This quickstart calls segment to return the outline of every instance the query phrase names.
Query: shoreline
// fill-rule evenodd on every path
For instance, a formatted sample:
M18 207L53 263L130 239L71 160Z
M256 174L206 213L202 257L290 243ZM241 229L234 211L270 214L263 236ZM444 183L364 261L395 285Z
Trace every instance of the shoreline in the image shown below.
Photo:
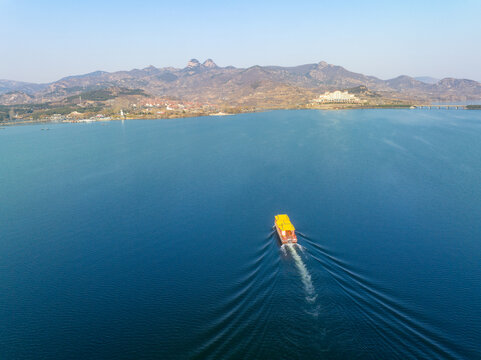
M48 119L39 119L35 120L31 119L18 121L0 122L0 130L6 127L26 125L55 124L74 124L97 123L104 123L112 121L135 120L167 120L188 118L201 117L220 117L244 114L250 114L269 111L292 110L314 110L329 111L352 110L427 110L431 109L436 110L450 110L446 105L423 105L423 106L407 104L379 105L373 105L361 106L342 104L330 104L325 106L294 107L258 109L247 111L243 111L228 113L220 112L222 113L202 114L182 114L181 116L159 117L150 116L118 117L114 117L106 119L88 119L70 120L66 119L61 121L57 121ZM466 108L468 107L460 105L457 110L481 110L481 107Z

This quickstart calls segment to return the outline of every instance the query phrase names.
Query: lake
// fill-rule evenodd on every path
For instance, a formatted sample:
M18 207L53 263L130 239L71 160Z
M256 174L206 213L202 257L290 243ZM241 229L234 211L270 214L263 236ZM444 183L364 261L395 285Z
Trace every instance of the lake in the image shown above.
M57 124L8 127L0 130L0 355L1 359L127 359L225 359L420 359L481 359L481 111L460 110L407 110L277 111L232 116L161 120L138 120L85 124ZM275 214L287 213L298 231L299 246L281 246L273 227Z

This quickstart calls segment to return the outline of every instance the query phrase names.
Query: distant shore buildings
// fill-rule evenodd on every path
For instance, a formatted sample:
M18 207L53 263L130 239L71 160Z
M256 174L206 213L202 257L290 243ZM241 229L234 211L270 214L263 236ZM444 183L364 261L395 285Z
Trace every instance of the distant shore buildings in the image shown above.
M320 95L319 98L313 100L313 102L320 103L357 103L361 102L359 98L358 98L353 94L349 94L348 91L342 91L336 90L338 91L330 92L324 92L326 93Z

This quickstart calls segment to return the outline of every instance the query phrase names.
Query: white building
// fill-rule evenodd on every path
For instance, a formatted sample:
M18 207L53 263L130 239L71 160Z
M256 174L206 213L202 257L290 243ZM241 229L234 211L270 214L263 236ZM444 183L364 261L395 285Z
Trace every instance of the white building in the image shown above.
M336 90L338 91L330 92L326 92L323 94L319 96L319 98L314 100L314 102L323 103L356 103L361 101L354 95L347 92L349 91L343 91L343 92Z

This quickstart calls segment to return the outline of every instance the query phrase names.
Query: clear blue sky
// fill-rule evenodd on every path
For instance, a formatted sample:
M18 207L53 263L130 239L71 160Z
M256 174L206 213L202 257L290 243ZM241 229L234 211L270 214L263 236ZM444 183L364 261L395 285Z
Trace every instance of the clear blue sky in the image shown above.
M386 79L400 75L444 77L449 76L481 80L481 0L435 1L339 1L309 0L273 1L181 1L114 1L0 0L0 79L6 79L37 82L51 82L64 76L100 70L112 71L146 67L150 65L184 67L189 58L197 58L201 61L211 57L221 66L233 65L239 67L257 65L294 65L318 62L322 60L356 71Z

